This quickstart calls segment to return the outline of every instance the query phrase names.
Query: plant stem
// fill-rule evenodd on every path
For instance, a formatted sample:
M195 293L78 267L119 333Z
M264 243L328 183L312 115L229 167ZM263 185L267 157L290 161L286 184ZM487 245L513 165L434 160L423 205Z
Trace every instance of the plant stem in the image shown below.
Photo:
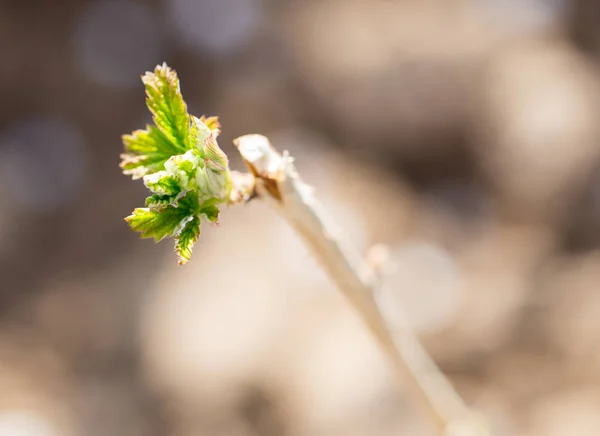
M350 302L391 360L395 374L409 392L427 411L442 436L468 435L479 436L488 434L487 430L466 405L423 348L413 331L402 321L392 329L390 320L385 317L377 298L380 283L376 273L354 246L350 244L313 194L312 189L303 182L297 173L292 160L285 151L283 156L273 148L267 138L261 135L245 135L233 141L255 178L255 194L272 205L280 214L302 237L322 266Z

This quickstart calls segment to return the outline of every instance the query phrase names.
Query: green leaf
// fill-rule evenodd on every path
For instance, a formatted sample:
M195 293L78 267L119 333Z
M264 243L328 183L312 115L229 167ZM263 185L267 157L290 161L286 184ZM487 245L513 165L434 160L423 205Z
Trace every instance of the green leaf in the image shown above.
M197 216L187 222L185 226L176 237L175 251L178 257L178 262L180 266L190 260L193 246L200 234L200 220Z
M182 211L175 207L170 206L160 210L145 208L136 208L130 216L125 219L133 230L141 233L141 238L154 238L155 242L158 242L166 237L173 236L192 217L181 213Z
M180 194L168 195L154 194L146 198L145 202L145 206L152 209L161 209L169 205L173 205L177 200Z
M191 190L195 189L195 175L198 167L203 165L200 158L192 150L185 152L185 154L173 156L164 164L166 171L177 180L182 189Z
M218 221L219 213L219 209L217 206L213 205L206 205L201 208L199 213L212 223L217 223Z
M146 187L154 193L164 195L176 195L183 191L177 178L171 175L166 171L160 171L155 173L144 176L144 183Z
M180 85L178 77L175 71L164 63L155 68L154 72L147 72L142 78L146 91L146 102L149 109L152 113L155 124L174 146L178 147L182 151L189 149L189 140L188 136L190 121L186 104L183 99L180 89Z
M164 163L172 156L181 152L180 148L173 145L169 140L160 130L153 126L148 125L145 130L137 130L128 135L123 135L122 139L125 147L126 153L121 155L122 161L120 165L125 175L132 175L134 179L138 179L146 175L164 169Z
M203 152L203 146L204 142L211 134L211 129L200 119L191 115L191 121L189 133L188 138L190 148L191 148L197 152L199 156L204 157Z
M141 208L136 208L132 214L125 219L133 230L141 233L141 238L154 238L155 242L158 242L166 237L174 236L184 227L186 223L198 215L199 207L197 196L193 194L188 194L185 198L180 199L177 205L170 205L161 209Z
M210 170L222 172L227 170L228 166L228 160L226 155L219 147L215 136L211 135L205 139L204 144L204 152L206 160L206 165Z
M187 210L191 214L198 214L200 208L200 204L199 199L197 193L191 192L184 197L179 200L178 205L179 208Z
M200 121L206 125L215 136L215 137L219 135L221 132L220 130L221 126L217 116L207 117L203 115L200 117Z
M145 155L159 153L170 156L179 153L181 148L171 143L167 137L157 128L151 125L146 125L146 130L137 130L129 135L123 135L123 141L127 151L140 155Z

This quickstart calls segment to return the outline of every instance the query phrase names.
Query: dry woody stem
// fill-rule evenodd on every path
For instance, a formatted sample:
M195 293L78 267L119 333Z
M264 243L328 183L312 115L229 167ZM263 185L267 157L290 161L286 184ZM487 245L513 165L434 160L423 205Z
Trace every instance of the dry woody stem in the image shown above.
M393 327L391 320L386 318L377 298L380 282L378 275L357 250L346 239L313 194L312 189L301 180L294 167L293 160L286 153L280 154L271 145L268 139L261 135L244 135L234 142L255 179L253 195L272 205L303 239L322 266L349 301L390 359L395 373L405 390L421 404L437 427L440 435L449 436L481 436L489 434L484 421L469 409L424 349L413 331L405 324L396 320Z

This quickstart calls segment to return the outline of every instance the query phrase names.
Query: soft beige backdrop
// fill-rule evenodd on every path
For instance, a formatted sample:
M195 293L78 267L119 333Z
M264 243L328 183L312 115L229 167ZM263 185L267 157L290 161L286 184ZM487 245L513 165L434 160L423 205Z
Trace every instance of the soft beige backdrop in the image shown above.
M120 136L149 122L139 75L164 60L177 70L192 114L220 115L223 126L221 142L236 169L243 169L230 140L244 133L262 133L295 156L298 168L352 239L365 253L374 243L388 243L397 267L389 272L384 293L390 304L403 304L423 343L468 402L488 414L498 435L533 436L600 435L600 49L600 8L595 0L58 0L0 1L0 331L0 436L237 436L432 435L432 427L408 397L395 389L385 361L350 309L291 230L260 202L224 211L219 228L205 227L191 264L178 269L170 242L140 241L122 219L145 198L145 189L119 173Z

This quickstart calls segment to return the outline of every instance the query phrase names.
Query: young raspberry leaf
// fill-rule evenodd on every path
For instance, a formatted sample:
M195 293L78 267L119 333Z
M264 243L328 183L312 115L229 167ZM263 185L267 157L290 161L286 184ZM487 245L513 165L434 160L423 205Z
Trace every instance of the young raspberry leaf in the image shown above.
M198 168L196 175L196 181L197 191L200 197L204 202L211 199L216 199L222 202L227 202L232 188L231 177L229 171L224 171L212 170L205 166L204 168Z
M195 189L195 182L194 180L196 171L201 162L200 157L190 150L184 154L173 156L165 162L165 168L168 174L176 180L181 188L185 190L191 190Z
M176 235L175 251L178 257L178 264L181 265L185 264L191 258L193 246L200 234L200 219L196 216L185 224L182 230Z
M160 210L145 208L136 208L131 215L125 219L134 231L140 232L141 239L154 238L155 242L159 242L166 237L170 237L178 233L189 220L193 218L186 211L174 206L169 206Z
M200 117L200 121L208 127L208 128L215 137L219 135L222 132L220 131L221 125L217 116L207 117L203 115L203 116Z
M212 132L208 126L200 119L191 115L191 121L190 128L188 136L190 146L192 149L198 156L203 157L203 145L206 138L210 136Z
M214 171L223 172L228 168L228 160L226 155L220 148L217 143L216 137L213 135L209 135L205 140L203 145L207 168L208 168Z
M178 200L180 194L168 195L154 194L146 198L145 203L145 207L152 209L157 209L159 210L167 206L172 205Z
M182 190L178 179L166 171L160 171L155 173L144 176L143 180L146 187L155 194L168 195L178 195Z
M212 223L217 223L218 221L219 214L219 210L217 206L213 205L208 205L201 208L199 213L202 216Z
M182 153L190 148L188 135L190 122L190 118L187 110L187 106L183 99L180 89L180 85L178 77L175 71L164 63L155 68L154 72L147 72L142 78L146 91L146 103L153 115L153 119L156 125L175 147L179 148Z
M141 208L136 208L132 214L125 219L133 230L141 233L141 238L154 238L155 242L158 242L166 237L174 236L182 230L186 223L198 215L200 208L197 197L193 194L189 194L177 201L177 205L170 205L161 209Z
M122 139L125 147L126 152L120 156L122 160L120 165L125 175L131 175L133 179L138 179L148 174L164 169L164 164L172 155L181 153L180 148L172 144L166 136L157 128L153 126L146 126L146 130L137 130L128 135L123 135Z

